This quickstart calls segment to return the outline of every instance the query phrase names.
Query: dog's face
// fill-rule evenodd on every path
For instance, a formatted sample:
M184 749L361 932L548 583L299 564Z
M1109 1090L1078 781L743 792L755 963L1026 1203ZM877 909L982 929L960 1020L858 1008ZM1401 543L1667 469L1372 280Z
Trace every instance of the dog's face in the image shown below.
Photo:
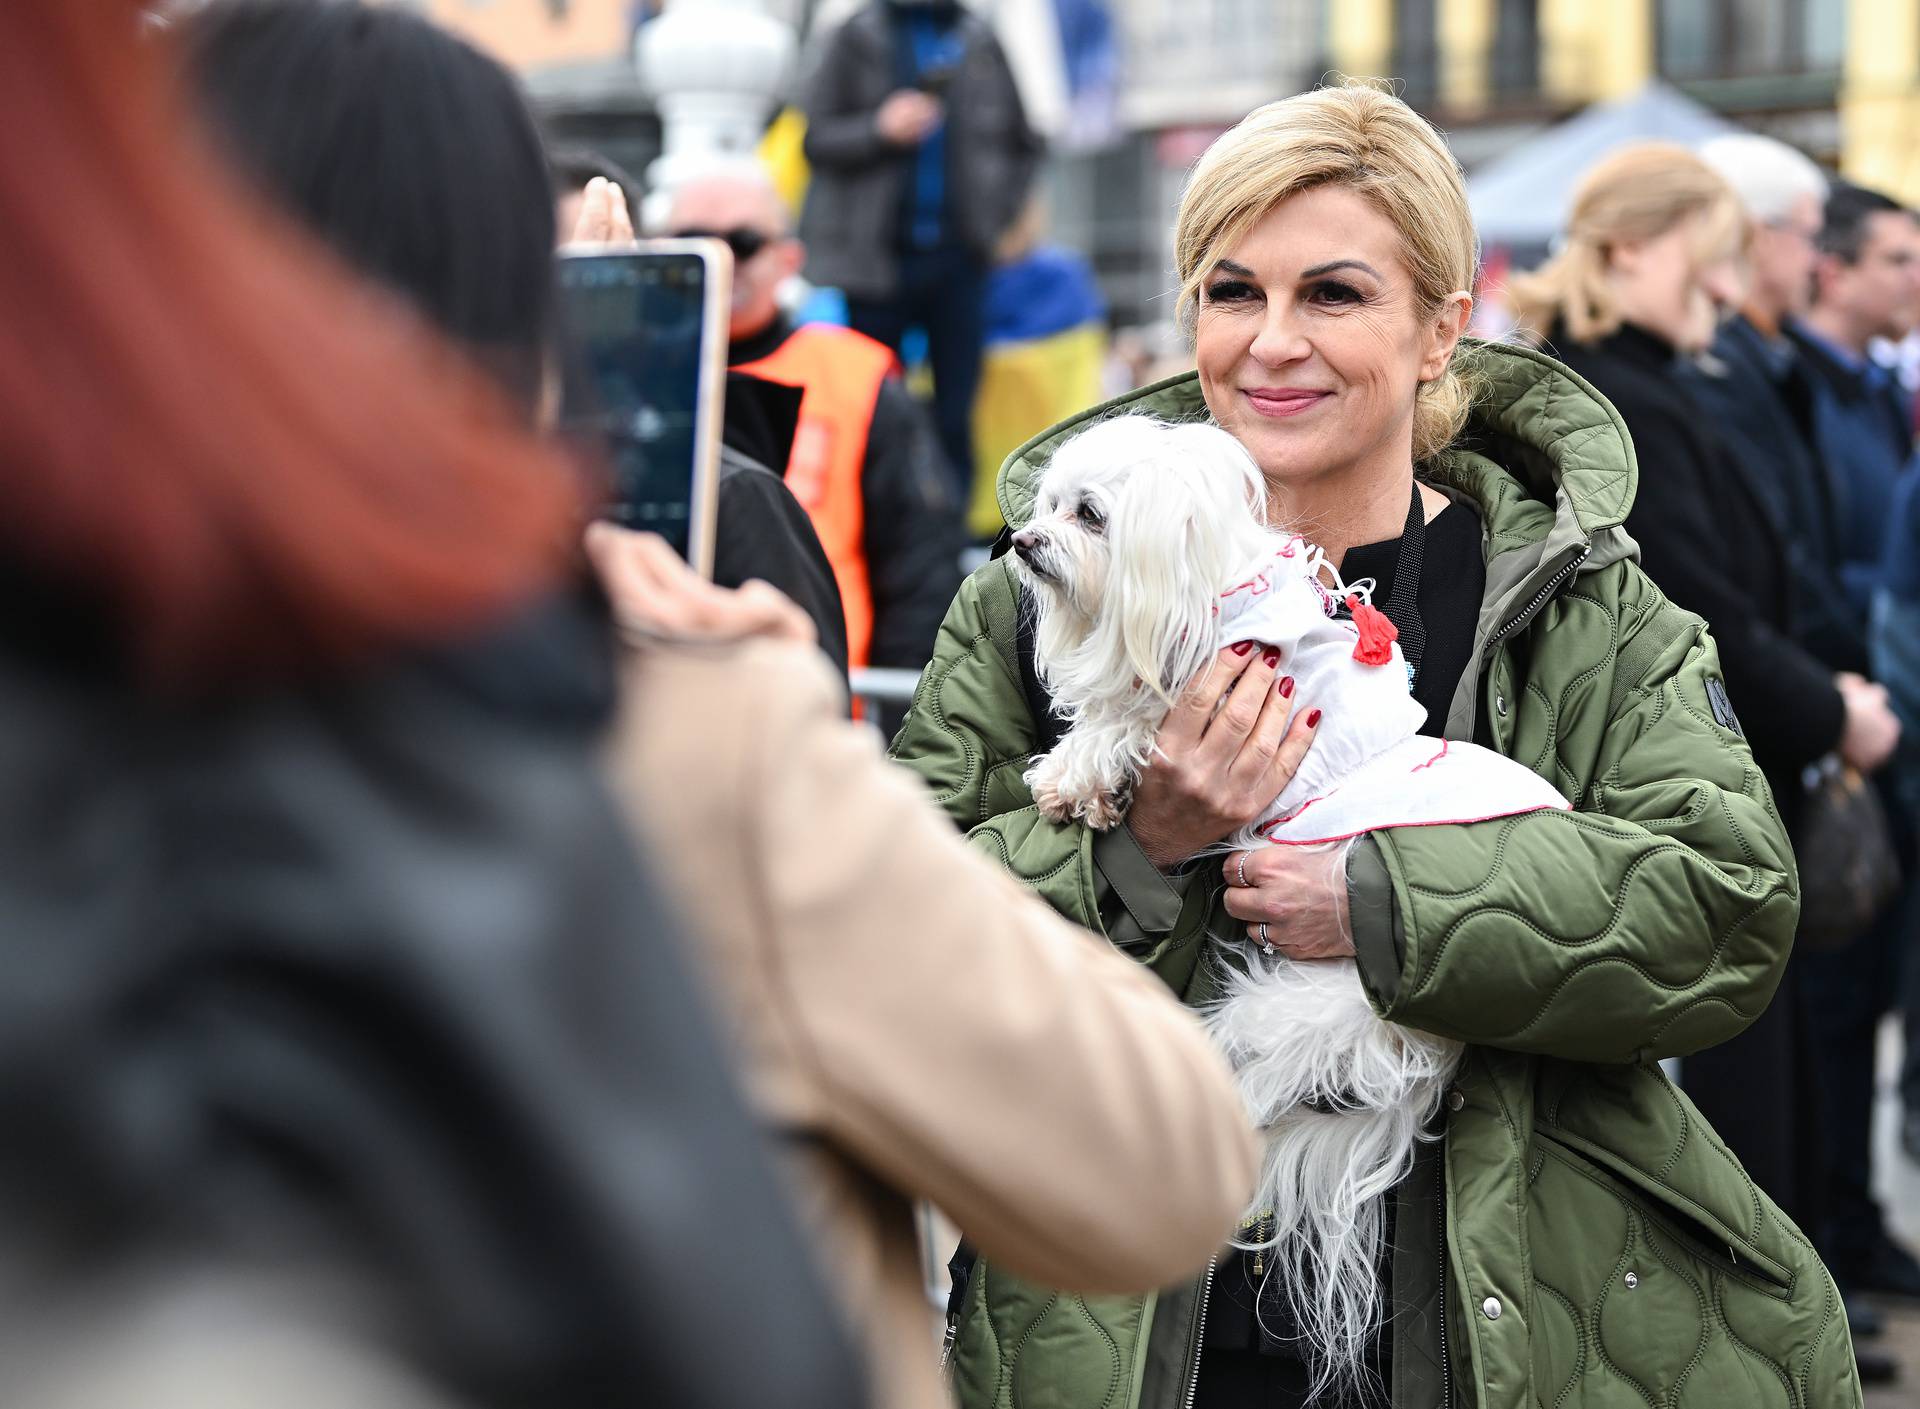
M1225 432L1203 425L1168 426L1142 417L1123 417L1097 425L1061 447L1043 472L1031 521L1012 536L1019 572L1037 602L1036 664L1058 700L1069 704L1100 695L1110 700L1142 687L1168 701L1210 654L1217 595L1265 539L1263 485L1250 459Z
M1106 594L1114 550L1110 532L1126 482L1137 467L1130 465L1080 463L1055 464L1041 481L1032 519L1012 539L1018 571L1030 590L1083 636L1099 615Z

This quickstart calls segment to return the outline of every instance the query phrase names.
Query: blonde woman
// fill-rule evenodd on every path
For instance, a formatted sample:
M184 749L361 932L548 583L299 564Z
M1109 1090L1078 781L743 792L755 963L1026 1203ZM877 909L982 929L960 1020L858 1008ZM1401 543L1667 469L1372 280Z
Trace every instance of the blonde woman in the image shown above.
M1205 1277L1143 1299L1071 1297L977 1265L960 1308L953 1366L963 1409L1329 1405L1849 1405L1859 1398L1837 1295L1818 1260L1654 1064L1728 1038L1766 1006L1789 949L1796 903L1787 837L1730 710L1713 641L1640 572L1622 524L1634 500L1634 457L1622 423L1585 383L1533 349L1462 346L1477 253L1459 169L1434 131L1397 99L1368 87L1335 87L1264 106L1218 140L1193 171L1176 220L1179 296L1198 366L1038 437L1003 468L998 496L1009 525L1027 521L1037 470L1079 424L1123 410L1219 422L1249 449L1266 477L1275 523L1318 539L1348 580L1371 576L1413 662L1430 734L1476 739L1533 767L1575 801L1574 811L1369 834L1339 872L1320 854L1279 847L1192 863L1278 793L1317 705L1294 692L1278 651L1225 652L1170 717L1124 826L1102 833L1040 817L1020 776L1057 727L1032 671L1016 583L1004 559L976 572L957 597L895 754L922 775L978 846L1198 1005L1216 994L1221 963L1245 963L1254 931L1299 960L1353 956L1373 1007L1386 1019L1472 1044L1421 1151L1391 1194L1367 1323L1342 1344L1300 1335L1327 1303L1314 1278L1275 1277L1273 1259L1224 1248ZM1260 1209L1249 1209L1249 1244L1272 1236Z

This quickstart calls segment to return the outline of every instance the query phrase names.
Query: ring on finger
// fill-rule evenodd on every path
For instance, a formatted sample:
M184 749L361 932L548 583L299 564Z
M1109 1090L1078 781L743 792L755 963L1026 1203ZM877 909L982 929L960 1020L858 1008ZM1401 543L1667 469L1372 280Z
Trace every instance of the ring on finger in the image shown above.
M1256 927L1256 937L1264 954L1273 954L1273 947L1270 936L1269 927L1266 922L1260 922Z
M1236 884L1240 887L1245 888L1249 885L1245 873L1245 868L1249 853L1244 851L1236 857Z

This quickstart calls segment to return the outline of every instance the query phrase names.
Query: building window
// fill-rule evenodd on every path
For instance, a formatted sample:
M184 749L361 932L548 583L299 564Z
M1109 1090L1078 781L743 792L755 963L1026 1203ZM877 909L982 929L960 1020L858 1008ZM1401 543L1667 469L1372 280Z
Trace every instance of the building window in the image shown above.
M1538 90L1539 31L1536 0L1497 0L1494 39L1488 78L1492 94L1502 97L1530 95Z
M1661 0L1659 11L1659 65L1662 75L1675 80L1786 75L1835 71L1844 57L1846 0Z
M1403 86L1403 96L1415 108L1430 104L1437 94L1439 69L1436 12L1436 0L1395 0L1392 74Z

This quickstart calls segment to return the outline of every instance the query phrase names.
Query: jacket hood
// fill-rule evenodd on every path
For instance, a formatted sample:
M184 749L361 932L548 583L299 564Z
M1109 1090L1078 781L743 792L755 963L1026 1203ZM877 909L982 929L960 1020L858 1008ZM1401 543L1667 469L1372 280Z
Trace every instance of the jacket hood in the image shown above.
M1545 354L1526 347L1466 340L1459 355L1462 369L1476 386L1474 406L1461 437L1428 468L1431 482L1460 490L1479 502L1495 536L1525 534L1527 524L1546 527L1538 509L1551 509L1551 523L1585 542L1622 524L1633 501L1638 469L1627 429L1610 403L1580 376ZM1000 471L997 498L1006 523L1018 528L1030 518L1039 474L1060 444L1091 423L1121 414L1145 413L1183 422L1207 417L1196 373L1188 371L1097 406L1036 436L1010 455Z

